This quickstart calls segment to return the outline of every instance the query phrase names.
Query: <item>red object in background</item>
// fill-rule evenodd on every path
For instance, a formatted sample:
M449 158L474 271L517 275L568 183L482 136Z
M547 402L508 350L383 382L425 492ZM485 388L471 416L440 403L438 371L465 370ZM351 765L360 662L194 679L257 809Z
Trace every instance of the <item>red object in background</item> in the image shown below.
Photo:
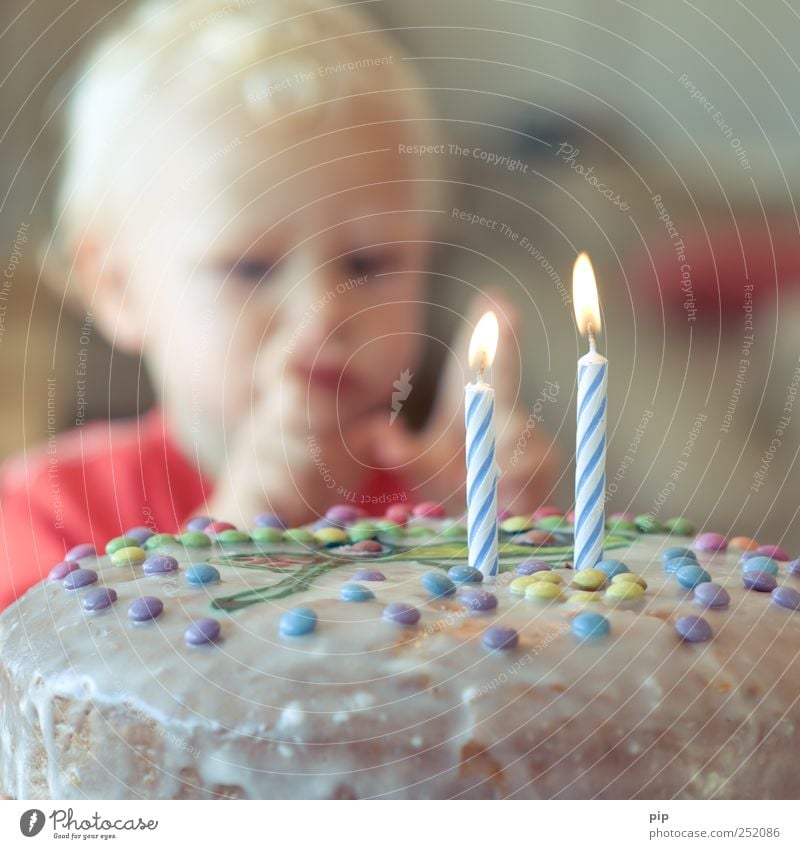
M0 471L0 611L36 583L46 578L54 564L63 560L67 550L80 543L93 543L102 554L107 541L133 527L144 525L163 533L176 533L192 515L202 510L213 488L168 437L161 412L154 411L135 421L95 423L58 435L53 453L45 445L26 459L11 460ZM402 482L389 472L377 471L367 483L365 498L401 490ZM369 505L374 515L383 515L386 504Z
M643 286L667 316L692 315L694 321L706 323L741 315L745 299L745 284L753 284L754 306L760 299L773 300L783 288L800 286L800 243L797 227L789 215L778 219L736 214L735 221L725 225L717 219L707 221L707 226L685 231L677 224L678 234L670 238L651 239L652 258L641 254L635 261L631 279L635 287Z

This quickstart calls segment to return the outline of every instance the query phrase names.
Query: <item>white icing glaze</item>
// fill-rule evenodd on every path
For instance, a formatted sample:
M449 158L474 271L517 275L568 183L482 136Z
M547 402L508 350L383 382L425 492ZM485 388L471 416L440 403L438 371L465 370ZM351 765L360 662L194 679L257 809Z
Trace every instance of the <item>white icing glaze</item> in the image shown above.
M794 732L800 687L800 614L771 605L769 595L744 590L736 555L700 555L701 561L732 596L729 610L705 610L663 570L657 553L675 540L644 536L629 549L609 552L646 577L649 587L643 601L624 605L533 602L509 593L507 573L492 586L500 605L489 613L468 613L455 597L434 600L421 588L420 575L434 567L407 561L375 561L387 581L367 583L377 599L361 603L339 601L339 587L364 565L363 559L324 573L310 590L229 614L211 610L210 599L273 583L283 575L223 565L221 584L193 588L179 575L144 576L140 568L114 566L107 559L85 560L120 597L111 610L87 615L79 603L84 591L68 592L59 582L39 584L0 616L0 780L4 793L19 798L107 798L242 795L252 798L411 797L796 797L800 785L787 741ZM587 608L607 615L612 635L592 643L578 643L569 629L570 618ZM311 606L320 617L316 632L300 638L280 637L277 626L284 609ZM714 626L714 640L701 646L681 643L670 622L684 613L702 615ZM191 620L212 616L222 621L222 640L211 646L188 648L182 634ZM490 653L480 643L484 630L494 624L509 624L520 632L519 648ZM127 606L141 594L160 596L166 607L160 619L142 625L128 621ZM423 613L418 626L406 627L382 620L383 607L394 600L415 604ZM171 548L183 566L215 557L212 552ZM800 589L800 579L782 568L779 580Z

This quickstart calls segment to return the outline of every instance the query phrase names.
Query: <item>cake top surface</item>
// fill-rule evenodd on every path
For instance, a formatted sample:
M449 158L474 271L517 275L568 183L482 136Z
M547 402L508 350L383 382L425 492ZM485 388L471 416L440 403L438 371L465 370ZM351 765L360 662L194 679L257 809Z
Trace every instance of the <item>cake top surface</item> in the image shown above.
M84 546L0 616L0 646L5 667L30 684L30 707L37 711L53 694L103 705L123 704L157 721L184 727L210 724L224 733L273 739L290 767L293 745L402 737L421 747L452 738L503 739L509 708L545 736L564 722L596 722L598 706L605 706L623 738L657 710L664 725L687 723L687 735L703 730L686 717L726 710L744 722L768 696L775 711L788 709L795 697L800 641L800 567L778 548L756 550L752 540L726 540L713 534L681 538L674 533L633 534L623 518L606 538L606 559L595 569L576 572L570 566L570 528L564 517L507 520L501 538L501 575L485 581L466 565L465 529L457 522L426 514L402 524L368 521L290 531L268 526L245 533L219 523L175 537L144 532L110 542L107 556L95 556Z

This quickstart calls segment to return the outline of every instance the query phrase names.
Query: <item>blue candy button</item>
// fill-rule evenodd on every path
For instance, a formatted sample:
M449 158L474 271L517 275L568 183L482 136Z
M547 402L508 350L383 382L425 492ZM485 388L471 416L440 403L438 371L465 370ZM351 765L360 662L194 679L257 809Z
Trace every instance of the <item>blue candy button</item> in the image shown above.
M195 564L188 567L185 571L185 578L188 583L194 585L201 585L216 582L220 580L220 573L216 568L207 564Z
M621 561L612 559L599 561L595 568L602 572L610 579L619 574L626 573L630 571L628 567Z
M610 625L608 620L601 614L590 612L586 612L580 614L573 618L571 625L572 631L575 637L582 640L589 639L593 639L605 636L610 632Z
M423 575L421 579L421 583L428 593L435 597L448 596L455 593L456 587L452 580L446 575L440 572L428 572Z
M374 593L369 589L357 583L346 583L341 588L340 593L340 597L343 601L354 602L361 602L376 598Z
M290 637L301 636L305 635L314 631L318 621L317 614L310 608L299 607L288 610L284 613L280 619L279 628L281 635Z
M483 581L483 574L476 568L466 565L456 565L449 569L448 574L452 581L457 584L472 583L479 583Z
M756 556L746 560L743 565L743 571L748 572L753 571L766 572L772 575L777 575L779 570L778 562L771 558L763 556Z
M675 572L675 576L680 584L687 589L692 589L702 583L710 582L711 578L710 574L697 564L692 565L683 565Z

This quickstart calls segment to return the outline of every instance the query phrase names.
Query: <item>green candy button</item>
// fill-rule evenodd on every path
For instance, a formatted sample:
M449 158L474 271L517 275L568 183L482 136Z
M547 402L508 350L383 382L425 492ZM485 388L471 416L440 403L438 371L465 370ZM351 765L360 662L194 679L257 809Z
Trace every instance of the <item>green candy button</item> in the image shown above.
M211 544L211 540L208 535L200 531L186 531L178 537L178 542L185 546L194 548L209 547Z

